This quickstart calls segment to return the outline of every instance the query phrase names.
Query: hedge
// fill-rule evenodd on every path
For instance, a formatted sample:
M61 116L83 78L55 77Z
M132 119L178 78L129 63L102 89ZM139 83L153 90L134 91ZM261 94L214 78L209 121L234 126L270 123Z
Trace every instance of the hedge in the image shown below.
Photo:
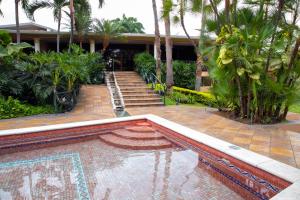
M217 106L217 102L215 98L211 93L207 92L201 92L193 90L182 88L174 86L172 88L173 92L177 92L182 93L187 95L191 95L195 97L195 101L211 107L215 107Z

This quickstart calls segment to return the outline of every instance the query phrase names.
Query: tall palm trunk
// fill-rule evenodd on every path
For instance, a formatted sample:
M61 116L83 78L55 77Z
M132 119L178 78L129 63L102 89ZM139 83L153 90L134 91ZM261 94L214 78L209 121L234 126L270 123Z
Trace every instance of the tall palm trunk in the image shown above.
M61 19L61 9L59 12L58 22L57 37L57 51L59 54L60 50L60 33Z
M16 26L16 30L17 34L16 35L17 39L17 43L20 43L20 34L19 19L19 1L21 0L15 0L15 12Z
M161 48L160 35L158 19L157 8L156 4L156 0L152 0L153 11L154 15L155 29L155 43L156 65L156 75L159 80L161 80Z
M230 0L225 0L225 10L226 24L230 24Z
M184 8L185 10L184 2L185 4L184 0L181 0L180 5L180 22L185 34L193 46L194 47L194 51L197 57L196 64L196 75L195 90L200 91L202 83L202 73L203 59L201 54L195 41L192 39L191 38L187 31L185 26L184 15ZM201 26L201 39L202 38L204 34L205 22L204 23L205 16L202 16L202 22L203 24ZM205 0L203 0L203 5L201 6L205 5ZM203 27L203 31L202 29Z
M70 52L70 47L73 42L74 32L74 22L75 24L74 19L74 0L70 0L70 10L71 26L71 31L69 43L69 50Z
M165 31L165 36L166 54L166 63L167 67L166 84L168 89L170 89L173 85L174 84L173 75L172 56L172 42L171 37L170 22L170 18L169 13L164 17ZM165 2L165 0L163 0L163 5Z
M281 19L282 13L284 6L285 0L279 0L278 3L277 11L277 15L275 20L274 31L272 35L272 38L271 38L269 50L266 63L265 68L265 73L268 72L269 68L270 60L271 60L271 56L273 51L273 47L272 46L274 42L276 33L277 33L277 28Z

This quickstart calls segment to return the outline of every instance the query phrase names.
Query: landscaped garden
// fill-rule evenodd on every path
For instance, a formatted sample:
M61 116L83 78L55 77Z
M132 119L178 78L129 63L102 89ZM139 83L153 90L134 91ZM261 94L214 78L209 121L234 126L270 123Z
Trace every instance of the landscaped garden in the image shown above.
M183 199L264 199L299 199L300 171L300 114L290 114L289 112L300 113L300 35L299 22L300 0L163 0L156 6L157 0L151 0L154 19L154 35L143 33L148 31L135 17L129 17L124 14L119 18L92 18L92 0L14 0L16 26L6 25L7 30L0 30L0 199ZM30 20L34 21L38 10L50 9L57 26L57 30L32 23L19 25L19 12L21 8ZM198 19L198 37L191 37L186 23L188 14ZM186 37L170 35L174 24L181 28ZM100 9L104 5L104 0L99 0L96 5ZM141 11L146 12L146 2L142 0ZM162 21L165 33L161 35L160 25ZM134 6L127 1L128 9ZM116 0L118 6L124 1ZM265 126L259 124L273 124Z
M299 81L300 74L299 47L300 43L298 19L299 15L299 1L244 1L240 3L236 1L180 1L164 0L161 8L157 8L156 2L152 0L155 26L155 43L160 44L160 33L158 23L160 10L166 30L165 43L166 57L162 59L160 45L155 45L156 58L148 53L137 54L134 59L136 70L148 83L151 88L166 96L166 104L185 104L214 107L224 112L232 113L236 118L257 123L273 123L285 120L288 111L299 112ZM63 1L37 1L33 2L21 1L16 1L16 6L21 6L29 18L33 20L37 10L50 7L54 12L53 18L58 21L57 38L57 52L29 53L31 46L25 43L20 43L21 34L17 30L17 43L12 43L10 36L5 31L1 31L1 80L0 84L1 106L1 118L8 118L43 113L50 113L70 111L76 104L81 84L98 84L104 81L105 55L112 39L117 38L123 38L122 33L143 33L144 27L136 18L124 16L113 20L99 19L93 20L91 16L91 6L88 1ZM171 26L174 22L180 24L194 51L197 60L188 62L172 59ZM86 34L91 31L102 36L102 48L100 53L87 53L82 48L82 43ZM188 13L202 14L199 40L192 39L185 25L185 18ZM69 18L67 26L70 30L70 38L68 48L60 52L60 30L63 10ZM202 91L202 86L208 83L212 85L210 91ZM75 32L79 39L78 47L74 43L74 36ZM202 77L203 72L207 70L209 74L209 79ZM104 1L100 0L99 7L103 5ZM15 26L19 29L18 19ZM151 76L155 74L155 81Z

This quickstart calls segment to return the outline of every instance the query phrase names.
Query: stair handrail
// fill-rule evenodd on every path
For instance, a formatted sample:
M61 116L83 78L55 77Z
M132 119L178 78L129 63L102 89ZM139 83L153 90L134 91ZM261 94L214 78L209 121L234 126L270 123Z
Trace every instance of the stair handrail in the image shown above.
M148 85L150 82L151 86L151 89L158 92L160 96L163 96L163 102L165 106L166 104L166 97L167 87L165 83L162 83L162 81L158 79L158 78L153 72L149 71L142 71L141 73L144 80ZM159 87L158 88L155 86L159 85Z
M119 97L121 102L121 105L124 109L125 107L125 105L122 93L118 84L115 74L114 70L113 72L114 82L115 82L115 86L117 89Z
M113 106L113 110L117 109L116 108L115 102L114 101L113 92L111 88L111 85L109 80L110 72L106 72L107 74L105 76L107 86L110 94L112 106Z

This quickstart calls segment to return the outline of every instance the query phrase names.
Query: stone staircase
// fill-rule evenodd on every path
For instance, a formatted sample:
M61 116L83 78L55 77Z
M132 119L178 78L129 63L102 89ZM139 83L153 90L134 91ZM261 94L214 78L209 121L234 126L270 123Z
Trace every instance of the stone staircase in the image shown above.
M126 108L127 107L149 106L160 106L164 105L159 95L154 93L154 91L148 88L146 84L143 80L136 72L130 71L121 71L119 72L115 72L115 75L116 81L119 87L122 94L123 100Z
M99 139L105 143L119 148L138 150L150 150L159 149L170 148L174 146L171 142L164 138L161 134L157 132L149 126L142 125L140 126L132 126L126 127L122 129L115 130L108 134L100 135L99 134Z

